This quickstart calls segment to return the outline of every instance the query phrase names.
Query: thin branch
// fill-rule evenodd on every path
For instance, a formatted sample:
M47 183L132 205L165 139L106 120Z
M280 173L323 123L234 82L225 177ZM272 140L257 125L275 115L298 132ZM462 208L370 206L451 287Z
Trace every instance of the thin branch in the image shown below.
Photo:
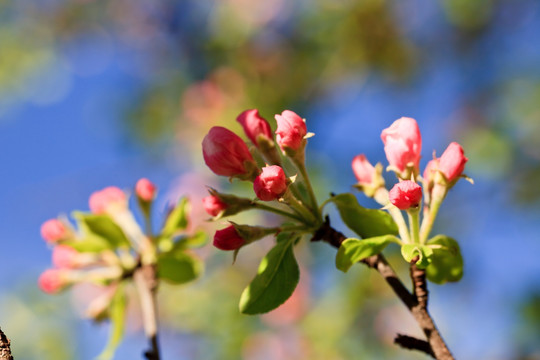
M394 340L394 344L406 349L411 350L415 350L423 352L435 358L435 356L432 351L430 345L427 341L423 340L413 337L406 335L398 334Z
M408 290L392 268L388 263L382 254L375 255L363 260L362 262L380 273L395 293L407 307L425 334L432 353L437 360L454 360L454 359L435 325L433 320L427 310L428 295L425 277L425 271L417 268L415 263L411 264L411 274L413 282L413 294ZM313 235L312 241L324 241L337 248L339 248L346 237L340 232L331 227L328 216L327 216L324 223Z
M10 345L10 341L6 336L0 328L0 360L13 360L13 357L11 351Z

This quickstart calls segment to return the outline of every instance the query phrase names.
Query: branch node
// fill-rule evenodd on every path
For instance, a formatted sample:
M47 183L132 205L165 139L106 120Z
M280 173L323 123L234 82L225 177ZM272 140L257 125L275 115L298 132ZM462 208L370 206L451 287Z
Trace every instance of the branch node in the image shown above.
M427 341L423 340L413 337L406 335L398 334L394 340L394 344L406 349L411 350L415 350L423 352L435 358L435 356L432 350L430 345Z

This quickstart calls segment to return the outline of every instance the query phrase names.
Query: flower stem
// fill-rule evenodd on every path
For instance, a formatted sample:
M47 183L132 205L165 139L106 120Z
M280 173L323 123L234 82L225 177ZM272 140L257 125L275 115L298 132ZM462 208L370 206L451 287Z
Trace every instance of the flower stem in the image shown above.
M261 210L270 212L296 220L303 223L307 223L305 219L299 216L277 208L263 204L259 202L254 202L254 207Z
M433 227L436 218L441 205L446 195L447 187L439 184L436 184L432 191L430 204L429 205L429 209L426 216L424 217L420 231L420 240L423 245L427 240Z
M317 220L321 223L323 222L322 215L319 209L315 194L306 169L305 162L293 158L295 164L299 170L305 182L310 200L311 204L311 210L314 214Z
M145 333L149 341L150 348L145 353L145 357L149 360L160 360L160 354L158 342L157 308L156 301L157 277L155 265L144 265L136 270L133 277L139 296Z
M410 233L410 237L412 240L412 242L417 244L420 243L419 230L419 209L409 209L407 212L409 221Z

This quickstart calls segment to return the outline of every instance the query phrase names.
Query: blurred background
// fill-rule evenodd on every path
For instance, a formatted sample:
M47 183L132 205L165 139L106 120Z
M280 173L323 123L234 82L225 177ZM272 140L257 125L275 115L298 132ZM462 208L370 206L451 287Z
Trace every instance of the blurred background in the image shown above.
M187 193L195 205L194 223L212 229L200 207L206 184L233 191L247 191L245 186L217 178L203 164L199 143L212 125L223 125L241 133L235 115L248 108L257 108L275 126L273 115L289 108L307 119L308 129L317 135L308 142L308 165L321 200L330 192L348 192L355 180L349 165L354 155L365 153L372 162L385 161L380 131L402 115L417 118L423 135L423 167L435 149L439 155L451 141L461 142L469 159L466 170L476 183L460 182L448 196L435 229L459 240L465 262L464 278L457 284L431 285L430 309L442 333L458 359L540 359L540 2L533 0L297 0L186 0L182 1L106 0L0 0L0 241L0 326L11 339L15 359L93 359L105 345L109 327L81 318L92 289L79 288L57 296L42 295L35 284L40 272L50 266L50 251L38 234L42 221L75 210L86 210L89 193L112 184L129 190L139 177L147 177L161 187L156 214L162 216L168 203ZM270 238L243 251L233 267L230 256L207 246L200 251L208 266L201 281L176 288L161 286L160 305L164 359L421 359L425 356L395 348L391 343L395 333L420 334L413 319L376 274L358 266L345 275L334 268L335 250L323 244L303 244L295 249L302 271L300 286L283 308L261 317L240 316L237 303L242 290L254 276L258 263L271 244ZM140 359L145 342L134 304L125 340L117 351L116 359ZM237 216L236 221L254 224L266 220L253 214ZM407 276L395 248L390 250L390 261ZM361 202L372 205L359 194Z

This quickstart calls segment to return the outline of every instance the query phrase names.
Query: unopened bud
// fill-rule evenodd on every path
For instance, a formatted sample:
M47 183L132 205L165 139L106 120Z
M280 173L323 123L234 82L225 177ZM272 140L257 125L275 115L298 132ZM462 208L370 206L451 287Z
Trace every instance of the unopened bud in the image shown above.
M143 201L148 202L152 201L155 197L156 196L157 188L154 183L153 183L149 180L146 178L142 178L137 181L135 188L135 192L138 198Z
M48 243L56 243L56 242L68 239L72 234L70 229L66 227L66 225L61 221L57 219L50 219L43 223L40 230L42 238Z
M68 282L65 275L65 270L55 269L46 269L40 276L38 280L38 285L42 291L49 294L53 294L59 292L68 285Z
M418 184L414 182L409 180L405 180L398 183L389 191L389 199L391 203L401 210L407 210L410 208L414 208L418 207L422 197L422 188Z
M92 194L89 199L89 205L90 209L93 213L98 214L109 213L127 209L127 198L125 193L118 187L111 186L103 189L104 190L97 191Z
M264 201L270 201L278 199L284 194L287 189L287 179L283 170L280 166L274 165L267 166L262 169L262 173L254 180L254 190L258 198Z
M394 122L391 126L383 130L381 134L381 138L384 144L384 148L389 164L389 169L396 171L399 177L403 179L409 179L411 174L418 174L418 169L421 152L422 143L420 131L417 122L413 118L402 117Z

